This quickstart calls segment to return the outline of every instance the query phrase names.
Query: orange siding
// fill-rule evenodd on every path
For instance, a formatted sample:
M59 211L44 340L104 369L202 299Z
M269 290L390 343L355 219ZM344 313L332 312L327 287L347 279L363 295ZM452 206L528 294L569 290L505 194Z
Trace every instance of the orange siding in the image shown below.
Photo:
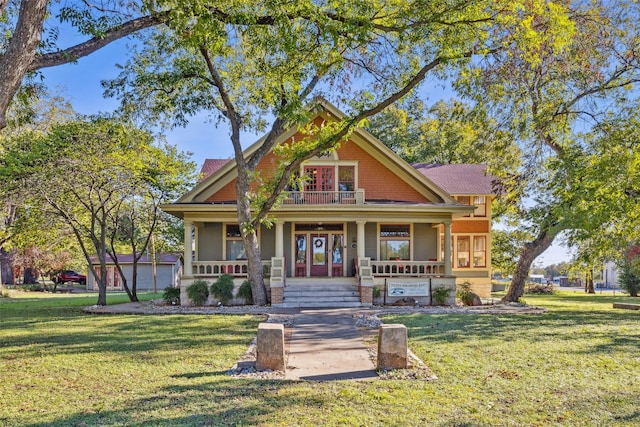
M342 144L338 151L338 156L340 160L358 160L358 187L365 189L365 196L367 200L385 200L415 202L429 202L425 197L388 169L383 164L353 142L348 142Z
M365 190L365 196L367 200L382 200L412 202L429 202L429 200L384 166L380 161L351 141L342 144L338 150L338 159L346 161L358 161L358 187ZM235 189L236 181L234 179L206 201L215 202L232 201L236 200L236 193ZM259 163L258 168L264 180L271 178L276 164L276 159L274 153L270 153ZM319 118L313 121L318 125L323 121ZM296 141L302 136L298 133L293 137ZM254 184L251 190L255 190ZM329 165L332 160L328 160Z
M457 220L459 221L454 221L451 228L453 233L489 233L489 220Z
M233 201L237 200L236 193L236 179L234 179L213 195L206 200L209 202L220 202ZM276 162L275 157L273 153L270 153L262 159L257 168L260 172L264 180L266 180L272 177ZM252 192L257 187L254 183L251 187ZM233 162L235 160L229 160Z

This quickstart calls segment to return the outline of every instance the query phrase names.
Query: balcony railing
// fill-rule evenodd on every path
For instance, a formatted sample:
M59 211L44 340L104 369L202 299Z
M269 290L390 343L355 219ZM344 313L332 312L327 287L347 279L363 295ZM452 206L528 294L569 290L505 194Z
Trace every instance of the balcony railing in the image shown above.
M223 274L228 274L239 277L247 277L247 260L241 260L239 261L192 261L192 275L195 277L217 277ZM263 260L263 276L266 278L270 277L271 271L271 260Z
M339 205L360 204L364 204L364 190L358 190L354 191L295 191L289 192L283 202L283 204L290 205Z
M444 262L430 261L371 261L372 272L373 276L388 277L413 277L436 276L441 276L445 275L445 269Z

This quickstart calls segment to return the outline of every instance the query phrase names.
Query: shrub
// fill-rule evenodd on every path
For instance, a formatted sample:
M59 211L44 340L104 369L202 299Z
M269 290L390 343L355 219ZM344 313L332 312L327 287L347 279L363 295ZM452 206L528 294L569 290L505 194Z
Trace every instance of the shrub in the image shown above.
M620 273L619 280L621 288L625 290L633 297L637 297L640 290L640 259L636 258L631 260L626 259L620 266Z
M529 294L553 294L555 291L552 284L548 284L530 283L526 285L524 293Z
M180 303L180 289L172 286L170 287L165 288L163 295L163 300L168 304L175 305L179 305Z
M475 294L471 290L472 284L467 281L457 285L456 295L461 301L463 305L472 305L474 298Z
M379 298L382 294L382 291L380 287L378 286L373 286L372 291L372 297L375 299Z
M233 297L233 289L234 287L233 276L228 274L224 274L219 277L217 281L212 284L210 288L211 294L223 304L226 305Z
M40 284L25 284L20 287L21 291L30 292L42 292L44 291L44 287Z
M445 287L441 286L434 289L433 288L432 295L432 299L436 306L437 305L445 305L452 289Z
M188 297L192 300L195 305L202 305L206 302L209 295L209 282L201 279L197 279L185 289Z
M237 293L236 297L245 299L245 304L253 304L253 300L251 284L248 280L245 280L241 285Z

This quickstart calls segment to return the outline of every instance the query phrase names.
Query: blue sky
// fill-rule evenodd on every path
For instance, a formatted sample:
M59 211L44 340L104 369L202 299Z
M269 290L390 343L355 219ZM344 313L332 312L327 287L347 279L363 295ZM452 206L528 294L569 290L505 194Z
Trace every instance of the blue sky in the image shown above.
M78 112L84 114L113 111L117 106L117 101L113 99L104 99L100 81L116 77L119 71L115 64L125 62L128 40L115 42L87 57L80 59L77 63L63 65L42 70L47 85L56 89L59 94L71 101L73 108ZM229 133L226 125L222 122L217 129L214 123L208 123L201 117L195 117L186 128L176 128L166 133L168 142L178 147L179 150L193 153L192 158L200 168L205 158L231 158L233 154L232 148L228 138ZM564 261L568 261L571 257L565 248L556 243L537 259L534 265L544 266ZM247 136L243 142L245 146L253 142L257 137ZM72 44L79 43L81 39L74 40L74 36L67 36L65 40Z

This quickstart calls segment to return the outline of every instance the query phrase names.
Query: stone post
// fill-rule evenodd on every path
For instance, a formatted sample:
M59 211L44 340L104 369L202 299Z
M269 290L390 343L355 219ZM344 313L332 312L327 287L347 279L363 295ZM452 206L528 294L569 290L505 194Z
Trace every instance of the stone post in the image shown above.
M256 354L257 352L256 368L258 371L267 370L274 370L285 371L284 328L283 324L260 323L258 329Z
M398 369L404 369L408 367L407 332L406 326L402 324L389 324L380 326L379 330L378 343L377 365L379 370Z

